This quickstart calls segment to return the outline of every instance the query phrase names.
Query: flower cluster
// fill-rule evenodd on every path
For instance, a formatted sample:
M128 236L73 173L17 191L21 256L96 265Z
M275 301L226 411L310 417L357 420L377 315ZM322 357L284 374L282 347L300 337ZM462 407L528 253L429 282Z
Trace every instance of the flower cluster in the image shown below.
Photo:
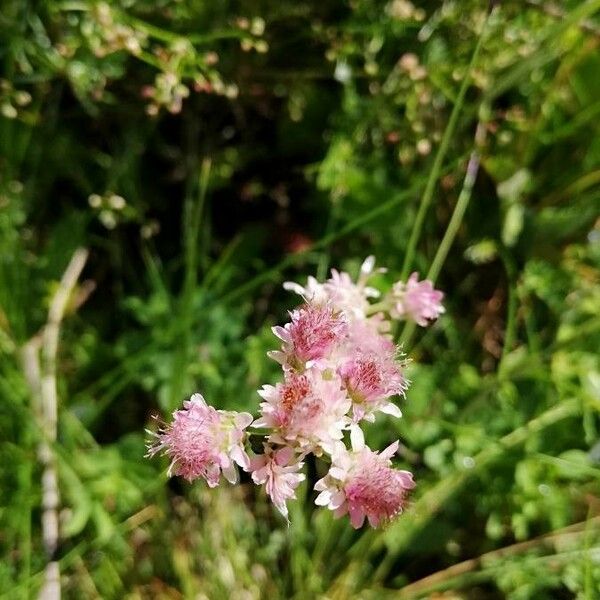
M378 411L400 418L401 413L394 399L405 394L409 384L404 374L406 362L390 334L392 320L409 319L423 327L444 312L441 302L444 294L434 289L430 281L419 281L416 272L405 282L396 282L385 295L369 284L375 274L385 272L374 268L374 259L370 256L362 265L358 279L354 281L347 273L333 270L330 278L322 284L310 276L305 286L288 282L283 287L299 294L304 302L291 313L289 323L272 329L281 342L280 348L268 354L282 366L283 380L275 385L264 385L258 392L262 399L259 417L253 421L249 414L219 411L207 405L198 393L184 404L184 409L175 412L173 422L157 433L157 440L150 446L149 455L164 452L171 460L170 472L192 480L202 476L211 487L218 484L221 473L230 481L236 481L235 463L251 474L254 483L265 486L266 493L280 512L287 518L287 501L295 497L295 490L305 477L302 471L306 457L311 453L329 462L329 471L315 485L317 505L329 507L337 517L348 513L351 524L357 529L367 520L374 528L402 513L408 493L415 485L411 473L393 468L391 460L399 445L397 441L378 454L366 446L360 425L362 421L373 421ZM263 440L262 453L250 458L245 452L246 430L250 425ZM345 438L350 438L350 449L346 447Z

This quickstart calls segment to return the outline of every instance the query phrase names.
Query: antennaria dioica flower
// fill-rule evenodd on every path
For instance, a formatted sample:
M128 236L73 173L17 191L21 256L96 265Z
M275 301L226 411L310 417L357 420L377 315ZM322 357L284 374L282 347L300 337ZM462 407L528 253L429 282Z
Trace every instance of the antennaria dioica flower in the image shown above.
M281 346L267 354L282 366L282 382L264 385L258 392L262 399L256 420L247 413L217 410L207 404L201 394L196 394L173 414L173 421L158 431L149 446L148 456L163 452L171 461L168 475L180 475L190 481L203 477L211 488L219 485L221 473L233 484L238 481L236 465L248 472L256 485L263 485L266 493L284 517L288 518L287 502L295 497L295 490L306 477L302 471L306 457L311 454L329 464L327 474L315 483L316 505L329 507L337 517L348 514L353 527L360 528L366 520L373 528L388 522L403 511L409 491L415 486L411 472L394 468L391 460L400 445L397 440L380 453L371 449L365 443L361 422L375 421L377 411L399 418L402 412L394 400L405 395L409 385L404 373L406 360L390 334L392 320L411 320L421 326L426 326L444 312L442 292L434 289L431 281L419 281L416 272L406 282L396 281L385 295L369 283L374 275L386 270L374 268L374 257L367 257L355 282L348 273L333 269L330 279L322 283L310 276L305 286L287 281L283 287L300 295L302 304L290 313L290 322L272 329ZM261 454L251 452L247 431L263 439Z

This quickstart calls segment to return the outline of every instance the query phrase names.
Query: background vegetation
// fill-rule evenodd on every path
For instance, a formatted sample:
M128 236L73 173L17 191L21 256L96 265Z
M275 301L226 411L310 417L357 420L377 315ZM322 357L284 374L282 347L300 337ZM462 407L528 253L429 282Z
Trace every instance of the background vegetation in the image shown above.
M48 561L41 538L43 445L56 465L61 504L58 560L64 598L523 598L600 598L600 282L600 0L515 0L500 2L490 17L486 1L329 0L151 1L6 0L0 8L0 542L0 596L10 599L36 597ZM197 389L218 407L255 411L258 387L277 375L264 353L276 343L269 330L295 302L280 285L337 266L353 271L369 253L389 269L382 286L416 269L447 292L447 313L431 330L397 332L413 360L403 420L381 420L369 430L370 442L382 446L400 436L404 447L397 463L413 470L418 484L408 513L384 531L357 531L312 504L314 493L306 486L292 509L290 529L251 484L209 490L165 479L165 462L144 460L145 429L155 414L165 417ZM60 281L77 247L90 251L81 276L59 312ZM39 379L58 385L58 426L55 441ZM56 362L47 344L59 325L60 339Z

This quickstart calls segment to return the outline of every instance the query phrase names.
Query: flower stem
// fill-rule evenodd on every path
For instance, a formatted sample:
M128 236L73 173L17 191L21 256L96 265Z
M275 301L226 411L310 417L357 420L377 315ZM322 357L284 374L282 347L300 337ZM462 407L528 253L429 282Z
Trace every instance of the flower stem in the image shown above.
M404 259L401 275L401 279L405 280L411 270L417 245L428 209L432 201L436 183L440 175L442 165L449 147L450 141L455 131L459 116L464 103L466 93L472 78L472 74L478 58L485 36L489 19L488 15L478 39L469 64L461 85L459 92L433 163L419 207L414 225L412 229Z
M475 136L475 147L470 157L467 167L463 186L450 221L431 266L427 274L427 279L435 282L438 276L459 228L470 200L479 169L480 161L479 148L483 145L486 135L486 126L479 122L477 128Z
M475 135L475 145L468 162L464 182L453 213L445 233L427 275L427 279L435 283L462 222L467 207L470 201L480 165L480 158L479 149L484 145L486 134L486 126L480 121L477 127ZM404 347L409 345L417 325L412 321L408 321L403 329L399 344Z

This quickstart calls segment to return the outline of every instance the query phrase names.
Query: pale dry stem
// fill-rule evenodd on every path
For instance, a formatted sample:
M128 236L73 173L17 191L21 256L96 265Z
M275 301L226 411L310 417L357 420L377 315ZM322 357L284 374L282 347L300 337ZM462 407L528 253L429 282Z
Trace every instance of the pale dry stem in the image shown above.
M56 463L52 448L57 436L58 398L56 376L56 360L61 324L74 289L87 259L88 253L86 249L79 248L74 253L51 300L47 321L41 331L24 345L21 352L23 371L32 395L32 407L34 415L40 425L42 436L38 449L38 457L43 470L42 475L42 538L48 561L45 570L44 581L38 597L42 600L59 600L61 595L60 574L59 564L56 557L59 540L59 510L60 498Z

